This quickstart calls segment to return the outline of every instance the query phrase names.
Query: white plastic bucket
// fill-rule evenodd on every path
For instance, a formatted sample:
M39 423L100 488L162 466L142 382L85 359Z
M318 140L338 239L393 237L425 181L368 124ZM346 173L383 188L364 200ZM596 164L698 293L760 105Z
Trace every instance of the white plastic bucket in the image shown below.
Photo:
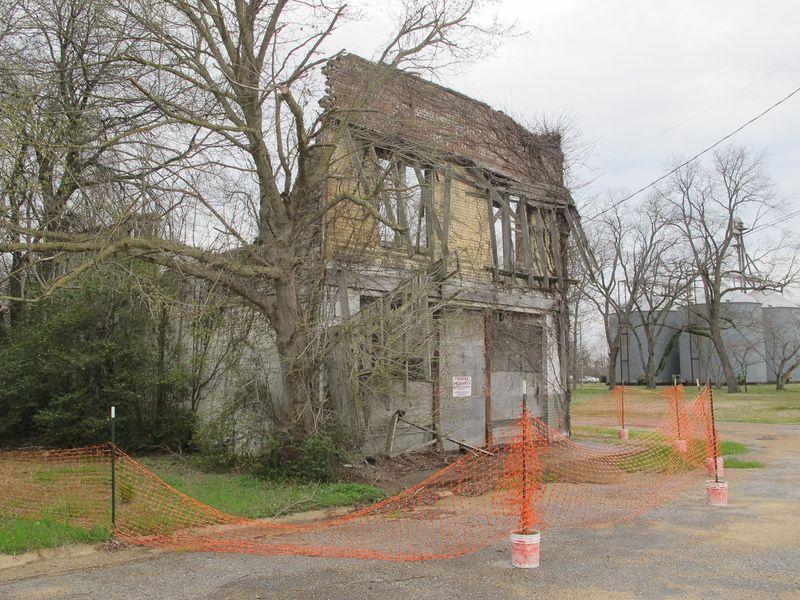
M510 537L512 554L512 566L519 568L535 568L539 567L540 557L540 541L541 535L539 531L535 531L530 534L512 533Z
M620 428L618 432L619 435L619 439L624 440L630 439L629 438L629 433L627 428Z
M708 504L712 506L718 506L725 507L728 503L728 483L724 481L706 480L707 500Z

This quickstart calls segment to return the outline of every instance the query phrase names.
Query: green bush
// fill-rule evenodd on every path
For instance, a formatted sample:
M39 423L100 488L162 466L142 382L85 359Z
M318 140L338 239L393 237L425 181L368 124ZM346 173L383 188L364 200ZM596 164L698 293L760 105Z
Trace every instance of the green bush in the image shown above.
M199 451L199 467L216 472L224 472L234 469L263 480L295 479L303 481L328 482L335 480L336 467L344 453L341 444L334 435L324 432L303 436L292 434L263 435L258 450L249 452L236 448L233 427L223 419L217 419L200 427L196 438Z
M302 440L298 445L296 460L292 463L293 475L299 478L313 481L328 482L335 478L335 468L340 453L333 441L324 434L314 434Z
M117 438L120 446L133 451L160 446L183 447L190 441L194 424L194 415L184 407L188 378L180 367L178 343L168 343L158 336L159 315L154 315L140 293L131 283L129 272L121 273L109 267L85 276L73 287L62 289L51 297L27 306L21 318L6 328L0 346L0 437L4 443L73 446L101 443L109 439L108 407L117 406ZM158 286L157 273L132 265L140 278Z
M335 443L326 434L315 434L305 437L285 434L277 437L270 436L265 438L261 449L257 452L239 457L235 463L240 470L260 479L295 479L304 481L329 482L335 478L335 469L340 453Z

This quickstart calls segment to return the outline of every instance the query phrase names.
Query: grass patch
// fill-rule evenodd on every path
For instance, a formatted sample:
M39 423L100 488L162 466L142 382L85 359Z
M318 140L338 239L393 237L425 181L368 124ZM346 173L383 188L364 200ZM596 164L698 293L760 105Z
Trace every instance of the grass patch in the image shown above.
M644 451L632 456L628 456L618 459L615 463L618 468L628 473L645 472L655 473L660 472L678 472L690 470L695 468L670 446L665 444L656 444Z
M88 543L104 541L110 537L110 528L103 526L97 526L90 528L77 527L60 522L47 519L36 520L23 518L0 518L0 553L15 554L74 543Z
M150 458L140 461L166 482L189 496L225 512L239 516L251 518L267 518L293 512L342 506L371 504L384 498L385 494L381 489L371 485L359 483L303 483L291 481L264 481L247 475L235 473L210 473L199 470L185 460L163 457Z
M618 428L591 426L585 426L582 425L573 427L572 433L574 438L612 438L617 443L623 443L626 441L619 439L619 432ZM654 441L663 441L663 436L658 431L638 429L629 429L628 430L629 439L640 439L645 438Z
M715 415L718 422L734 422L792 424L800 424L800 384L795 383L787 385L785 390L776 390L773 384L750 384L746 393L742 385L738 394L729 394L725 388L713 390L715 410ZM586 384L573 390L573 414L588 417L604 417L610 419L615 419L614 397L605 384ZM664 407L659 395L665 387L660 386L655 390L649 390L642 386L628 386L633 398L634 404L653 400L653 415L658 416ZM692 385L685 388L688 408L700 389Z
M730 457L725 457L724 466L727 469L731 468L736 469L742 469L763 468L765 463L753 460L743 460L738 457L740 456L732 456Z
M744 444L733 441L721 441L721 454L725 457L724 464L725 468L741 469L760 468L764 468L764 463L754 460L742 460L739 455L749 453L749 448Z
M721 454L726 456L731 455L738 455L747 453L750 449L745 445L738 442L725 440L721 442L720 449L721 447Z

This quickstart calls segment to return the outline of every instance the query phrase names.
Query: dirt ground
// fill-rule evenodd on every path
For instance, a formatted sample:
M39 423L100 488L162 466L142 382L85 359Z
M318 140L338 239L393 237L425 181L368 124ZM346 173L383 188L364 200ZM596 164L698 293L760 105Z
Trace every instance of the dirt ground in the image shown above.
M730 424L719 426L725 438L747 443L753 451L744 457L764 461L765 469L729 470L730 498L727 509L706 506L702 483L670 505L622 525L603 528L547 531L543 535L541 568L527 572L511 568L508 543L502 543L458 560L405 563L295 557L268 557L231 554L177 553L131 548L111 551L80 547L16 559L0 558L0 599L99 598L171 598L276 598L285 599L348 598L581 598L800 598L800 425Z

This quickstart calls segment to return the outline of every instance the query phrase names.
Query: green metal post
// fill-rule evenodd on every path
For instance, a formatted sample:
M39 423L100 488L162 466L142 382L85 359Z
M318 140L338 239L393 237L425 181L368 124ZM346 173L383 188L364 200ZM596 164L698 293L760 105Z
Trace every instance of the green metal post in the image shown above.
M111 513L112 529L116 531L116 467L115 463L116 447L115 424L116 419L115 410L115 406L112 406L110 423L111 439L110 447L111 453Z
M713 392L710 384L707 384L709 389L709 400L711 417L712 433L712 452L715 476L715 482L719 482L718 460L717 453L717 435L715 421L713 397Z

